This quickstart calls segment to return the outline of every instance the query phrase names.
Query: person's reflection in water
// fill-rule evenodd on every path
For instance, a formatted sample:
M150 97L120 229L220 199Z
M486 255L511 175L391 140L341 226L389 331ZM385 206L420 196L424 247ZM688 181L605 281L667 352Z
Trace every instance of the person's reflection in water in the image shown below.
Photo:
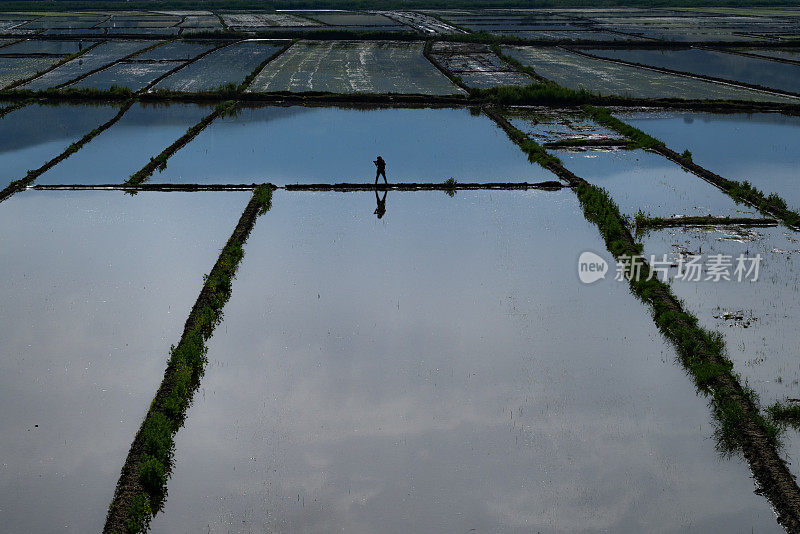
M379 195L377 184L376 183L375 192L377 206L374 212L380 220L386 212L386 201L388 190L383 190L383 198L381 199Z

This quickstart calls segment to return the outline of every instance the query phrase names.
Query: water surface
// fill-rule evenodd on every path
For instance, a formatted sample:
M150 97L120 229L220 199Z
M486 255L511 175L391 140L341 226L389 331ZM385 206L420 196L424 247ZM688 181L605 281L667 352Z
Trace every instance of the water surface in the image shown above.
M645 308L630 295L626 284L611 282L586 287L577 281L575 261L582 250L603 250L597 230L584 221L572 192L457 193L452 199L440 193L389 194L385 217L375 218L373 194L276 194L272 211L260 219L251 237L222 322L210 342L209 365L183 428L177 435L176 463L164 512L154 519L153 532L467 532L606 531L621 532L714 531L780 531L765 500L756 495L745 463L720 460L714 448L708 408L674 360L675 352L660 338Z
M248 193L204 194L164 194L142 193L134 197L116 192L50 192L26 191L4 202L0 211L0 249L4 250L3 275L0 279L0 429L0 507L6 532L100 532L121 468L135 434L162 378L170 345L178 341L184 323L202 285L246 203Z
M259 183L267 181L277 184L304 183L374 182L375 167L372 163L379 154L386 160L388 179L395 182L415 181L440 183L452 177L460 182L531 182L555 179L551 173L529 163L526 157L491 120L482 115L473 115L467 109L352 109L291 106L244 108L235 116L217 120L168 160L166 170L153 176L152 181L188 183Z
M36 184L97 184L122 183L186 132L185 131L211 112L210 107L193 104L181 104L159 105L135 103L116 124L96 137L80 150L39 177Z
M688 148L692 153L695 162L729 179L749 182L767 193L777 193L785 199L791 208L800 211L800 118L776 114L722 114L670 112L664 113L621 113L614 113L625 121L665 142L669 147L680 152Z
M0 191L11 182L26 176L28 170L37 169L62 152L72 143L78 140L93 129L107 121L117 113L117 108L112 106L72 105L50 106L35 104L18 109L0 118Z

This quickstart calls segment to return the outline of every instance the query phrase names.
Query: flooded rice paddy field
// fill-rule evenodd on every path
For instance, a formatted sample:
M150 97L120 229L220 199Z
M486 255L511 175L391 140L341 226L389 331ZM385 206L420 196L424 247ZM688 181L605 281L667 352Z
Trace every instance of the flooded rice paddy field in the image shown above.
M213 52L190 64L164 79L154 86L155 91L160 89L183 92L196 92L213 90L228 84L233 84L237 86L256 68L287 44L273 41L251 40L228 45Z
M145 165L153 157L180 137L185 131L211 112L211 107L192 104L173 104L168 106L138 103L133 105L113 127L101 133L79 151L43 174L37 180L37 184L120 184Z
M791 208L800 210L800 118L774 113L724 114L677 112L617 112L617 117L660 139L679 152L687 149L691 150L694 161L715 172L730 179L749 182L767 193L777 193L785 199Z
M28 192L4 201L0 213L0 245L3 251L3 275L0 281L0 345L2 353L0 398L4 407L0 416L0 502L5 530L19 532L101 532L108 502L133 437L162 377L168 348L178 337L202 283L202 276L212 265L249 196L243 193L176 195L140 194L134 197L118 193L90 192Z
M569 170L593 184L606 189L625 215L633 217L639 212L652 217L694 216L739 217L759 216L756 211L746 206L736 205L731 198L710 184L685 171L681 167L657 154L641 150L590 150L574 151L561 149L553 151Z
M138 454L135 436L160 387L172 345L178 344L193 305L217 280L204 277L233 244L257 183L275 184L272 207L257 218L223 306L224 316L207 341L207 363L176 439L165 500L152 520L152 532L376 532L600 532L685 531L778 532L775 503L755 464L720 441L720 416L627 282L615 280L615 262L579 186L569 172L608 192L647 258L667 255L670 288L703 328L719 332L737 380L760 395L760 408L800 398L800 363L795 359L800 281L800 234L783 220L758 228L729 224L642 230L641 217L766 217L664 156L589 118L581 107L511 105L517 89L474 90L539 83L506 55L562 86L622 97L741 100L735 109L782 109L786 114L656 110L653 102L626 103L611 113L723 178L750 183L800 209L800 123L785 104L799 99L745 87L746 83L794 92L795 49L780 40L796 31L800 8L774 9L598 9L230 12L192 11L0 15L0 84L35 89L67 88L72 94L5 93L0 109L0 239L4 265L0 293L0 515L10 531L101 531L123 467ZM758 279L689 282L676 279L678 254L761 256ZM446 37L476 31L543 41L500 47ZM393 32L382 39L275 38L318 30ZM605 278L583 284L576 263L587 250L608 263ZM405 190L344 192L343 182L372 187L378 153L385 159L389 184ZM800 436L789 427L777 451L796 475ZM690 44L664 52L634 44L664 36ZM112 86L122 89L91 105L77 102ZM510 188L508 182L550 182L549 190ZM609 61L614 58L692 74L686 76ZM697 41L742 39L739 44L702 48ZM531 139L563 163L563 169L532 148ZM298 183L328 191L290 191ZM226 29L225 38L192 33ZM409 191L417 182L439 191ZM199 192L196 186L240 191ZM458 189L479 182L483 191Z
M736 82L741 82L762 87L797 93L800 86L800 65L795 65L718 51L701 49L675 50L648 50L626 49L622 50L602 49L585 49L584 52L597 56L619 60L693 74L708 76Z
M697 397L646 313L621 284L581 286L563 268L582 250L603 248L595 229L583 219L573 193L563 192L459 192L453 199L441 194L389 192L385 219L375 219L373 194L276 193L272 210L260 220L250 238L224 319L211 343L204 384L178 437L175 469L165 510L154 519L153 532L224 530L393 532L490 530L496 532L599 530L636 531L647 525L665 531L726 525L731 529L777 530L771 512L753 493L745 464L718 461L704 400Z
M387 162L387 175L393 182L416 182L441 183L450 178L463 182L537 182L556 179L552 173L529 163L526 157L488 117L463 108L377 109L356 109L291 106L243 108L234 115L217 120L168 160L166 169L153 175L152 182L183 183L260 183L266 181L276 184L362 182L372 181L375 174L374 158L380 153Z
M799 102L797 98L780 96L768 93L668 73L645 70L636 67L579 55L566 49L524 46L503 47L504 53L526 65L533 68L538 74L563 86L575 89L583 88L590 91L604 94L630 96L641 98L669 98L680 94L682 98L695 99L720 99L754 101L787 102Z
M19 109L0 117L0 188L4 188L14 181L24 177L29 170L38 168L61 153L72 143L78 140L87 133L113 117L118 110L111 106L80 105L56 107L36 104ZM41 124L47 124L48 128L42 128Z
M23 85L23 89L39 90L66 84L80 76L88 74L94 70L101 68L115 61L120 60L129 55L155 44L148 41L136 40L138 41L108 41L99 44L78 58L72 59L52 70Z
M247 90L256 92L275 91L306 92L310 91L338 93L407 93L445 95L463 92L423 56L423 44L386 41L363 42L351 41L302 41L295 44L265 67L253 81Z

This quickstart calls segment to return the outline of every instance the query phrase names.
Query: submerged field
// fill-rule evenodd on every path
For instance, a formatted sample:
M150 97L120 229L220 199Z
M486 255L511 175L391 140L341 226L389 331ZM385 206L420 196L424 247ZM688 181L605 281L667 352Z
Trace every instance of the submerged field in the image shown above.
M15 532L677 532L800 532L800 498L795 461L800 451L800 363L797 359L800 274L800 106L792 84L797 48L781 39L795 31L800 9L553 9L328 11L178 10L68 13L0 12L0 243L4 263L0 283L0 500L4 529ZM387 180L375 185L376 159L385 159ZM696 280L686 274L688 260L703 268Z

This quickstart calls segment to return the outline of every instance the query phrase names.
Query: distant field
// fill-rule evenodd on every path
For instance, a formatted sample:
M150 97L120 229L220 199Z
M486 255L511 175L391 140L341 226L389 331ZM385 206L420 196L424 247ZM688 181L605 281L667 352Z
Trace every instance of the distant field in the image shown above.
M752 100L783 102L797 102L797 99L772 95L711 82L638 68L585 57L557 48L531 47L503 47L504 53L533 68L538 74L563 86L575 89L582 88L602 94L629 96L640 98L668 98Z
M268 65L255 79L248 91L319 91L343 93L387 93L452 94L461 92L423 56L421 43L324 41L305 41L294 44L290 49Z

